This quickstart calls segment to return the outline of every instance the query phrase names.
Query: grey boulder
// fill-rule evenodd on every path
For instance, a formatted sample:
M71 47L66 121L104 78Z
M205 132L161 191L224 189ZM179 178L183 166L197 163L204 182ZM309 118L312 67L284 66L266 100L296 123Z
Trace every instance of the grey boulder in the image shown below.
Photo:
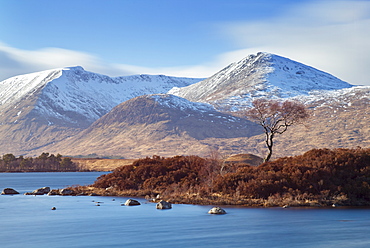
M159 209L171 209L172 207L171 203L167 202L163 200L161 200L161 201L157 203L156 208Z
M219 207L212 207L214 208L210 209L208 213L211 214L226 214L226 211L223 209Z
M3 190L1 194L3 195L7 195L18 194L20 193L15 190L11 188L6 188L4 189Z
M125 203L124 205L129 206L134 206L141 205L139 201L132 199L128 199Z

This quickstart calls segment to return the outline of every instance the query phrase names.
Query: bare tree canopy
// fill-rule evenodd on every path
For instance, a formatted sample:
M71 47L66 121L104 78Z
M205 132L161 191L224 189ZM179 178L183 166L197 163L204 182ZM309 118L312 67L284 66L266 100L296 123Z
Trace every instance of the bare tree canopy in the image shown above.
M309 113L304 104L298 102L286 100L286 101L271 100L263 98L259 98L252 102L252 107L246 110L243 114L249 118L252 121L257 123L263 127L266 137L265 142L267 146L268 150L268 154L264 160L269 161L271 157L272 153L273 141L275 134L281 134L285 132L288 128L288 127L296 124L300 124L309 117Z

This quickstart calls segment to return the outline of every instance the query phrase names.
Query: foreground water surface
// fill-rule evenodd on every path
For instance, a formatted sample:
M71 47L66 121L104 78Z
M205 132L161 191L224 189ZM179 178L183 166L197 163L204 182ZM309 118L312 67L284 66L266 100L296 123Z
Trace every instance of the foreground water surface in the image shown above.
M303 208L251 208L223 207L228 214L215 216L206 213L213 206L175 205L169 210L157 210L154 203L149 203L142 199L138 199L143 205L130 207L121 205L129 198L111 197L81 196L48 196L0 195L0 247L5 248L35 247L42 248L74 247L79 248L86 247L161 247L165 246L176 247L337 247L370 247L370 209L364 208L335 208L331 209ZM101 173L89 172L87 173L8 173L0 174L0 189L11 187L22 193L46 186L53 188L61 188L71 185L82 185L91 184ZM50 210L56 206L56 210Z

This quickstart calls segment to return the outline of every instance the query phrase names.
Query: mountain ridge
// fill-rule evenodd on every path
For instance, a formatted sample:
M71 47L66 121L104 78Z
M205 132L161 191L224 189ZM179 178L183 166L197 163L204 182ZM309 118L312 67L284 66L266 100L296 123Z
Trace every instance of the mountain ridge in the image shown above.
M200 79L169 77L162 75L141 75L113 78L103 75L86 71L81 66L62 68L17 76L0 82L0 148L3 153L11 153L28 154L35 149L41 149L46 146L52 145L77 134L109 111L118 104L135 96L153 93L165 93L174 86L185 86L201 80Z
M103 75L86 71L81 66L69 67L18 76L0 82L0 98L4 110L9 105L13 105L20 101L25 97L39 93L39 98L35 106L34 112L50 119L47 123L52 124L57 120L63 121L64 125L84 126L84 123L90 124L105 114L115 106L124 101L130 99L139 95L155 93L165 93L174 86L185 86L200 80L198 79L171 77L160 75L139 75L113 78ZM79 117L81 121L75 121ZM15 82L19 82L18 86ZM135 85L134 89L131 85Z

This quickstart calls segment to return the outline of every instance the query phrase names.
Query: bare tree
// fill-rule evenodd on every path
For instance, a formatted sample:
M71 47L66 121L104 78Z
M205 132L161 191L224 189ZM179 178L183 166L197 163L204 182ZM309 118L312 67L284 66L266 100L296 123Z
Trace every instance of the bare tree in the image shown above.
M243 112L250 120L257 123L263 127L266 136L265 142L268 149L268 153L264 159L265 162L269 161L272 155L273 145L273 140L276 134L281 134L285 132L288 128L288 127L296 124L300 124L309 117L309 113L304 104L298 102L286 100L286 101L271 100L263 98L259 98L252 102L252 107Z

